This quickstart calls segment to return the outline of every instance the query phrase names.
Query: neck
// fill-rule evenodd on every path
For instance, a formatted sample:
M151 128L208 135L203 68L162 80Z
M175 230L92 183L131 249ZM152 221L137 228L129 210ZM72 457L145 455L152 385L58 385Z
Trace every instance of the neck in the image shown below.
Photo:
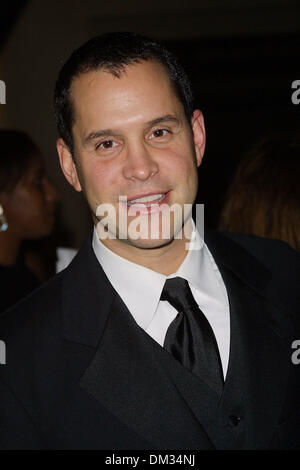
M0 232L0 264L8 266L16 264L18 257L20 245L20 238L13 234L9 230L4 232Z
M143 266L154 271L167 276L177 271L177 270L184 260L188 252L187 246L192 229L191 220L190 218L186 223L186 229L181 231L181 237L171 240L168 244L153 248L141 248L116 240L109 240L111 239L102 240L106 247L120 256L130 261ZM185 234L186 230L188 237Z

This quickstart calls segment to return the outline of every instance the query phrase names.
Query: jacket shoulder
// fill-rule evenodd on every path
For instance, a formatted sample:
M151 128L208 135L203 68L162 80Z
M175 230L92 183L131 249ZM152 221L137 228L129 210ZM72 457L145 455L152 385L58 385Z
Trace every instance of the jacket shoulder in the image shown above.
M32 332L40 325L45 324L57 317L60 311L61 302L62 294L61 296L62 289L61 285L62 273L60 273L43 284L13 306L0 315L0 332L1 338L13 336L22 331L23 333L27 330Z
M275 270L282 269L288 274L288 272L292 267L299 275L300 267L300 254L287 243L276 239L269 239L254 235L248 235L225 232L218 232L221 234L239 244L248 251L272 272Z
M300 291L299 287L300 269L300 254L288 244L280 240L272 239L268 239L253 235L247 235L224 232L220 232L224 237L229 238L248 252L271 273L271 279L266 292L267 296L276 304L290 311L298 323L300 323L300 314L299 310L300 302Z

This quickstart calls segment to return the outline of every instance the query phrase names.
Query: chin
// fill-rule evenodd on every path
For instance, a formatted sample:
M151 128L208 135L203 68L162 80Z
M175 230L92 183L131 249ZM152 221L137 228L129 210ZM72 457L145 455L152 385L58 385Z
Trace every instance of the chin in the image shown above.
M144 249L151 249L160 248L169 244L173 241L173 237L168 239L140 239L134 240L132 239L128 239L128 243L133 246L137 248Z

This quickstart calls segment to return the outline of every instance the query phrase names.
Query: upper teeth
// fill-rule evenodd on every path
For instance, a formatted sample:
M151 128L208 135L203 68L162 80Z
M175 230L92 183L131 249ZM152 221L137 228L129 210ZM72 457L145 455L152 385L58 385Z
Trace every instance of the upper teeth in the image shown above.
M165 194L154 194L156 195L151 195L144 197L139 198L128 201L128 204L133 204L137 202L143 203L148 202L150 202L158 199L162 200L164 198Z

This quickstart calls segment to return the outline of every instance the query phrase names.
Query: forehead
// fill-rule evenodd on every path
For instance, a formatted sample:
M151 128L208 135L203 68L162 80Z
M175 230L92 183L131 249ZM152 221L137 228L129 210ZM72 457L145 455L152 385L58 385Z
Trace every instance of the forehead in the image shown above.
M75 114L75 125L84 125L88 121L100 120L112 121L112 125L117 120L142 117L149 120L164 114L177 114L183 111L183 107L178 99L173 86L163 66L155 61L148 61L137 64L127 66L118 78L109 72L102 70L89 72L81 75L74 80L71 87L71 97ZM111 124L107 121L106 126Z

